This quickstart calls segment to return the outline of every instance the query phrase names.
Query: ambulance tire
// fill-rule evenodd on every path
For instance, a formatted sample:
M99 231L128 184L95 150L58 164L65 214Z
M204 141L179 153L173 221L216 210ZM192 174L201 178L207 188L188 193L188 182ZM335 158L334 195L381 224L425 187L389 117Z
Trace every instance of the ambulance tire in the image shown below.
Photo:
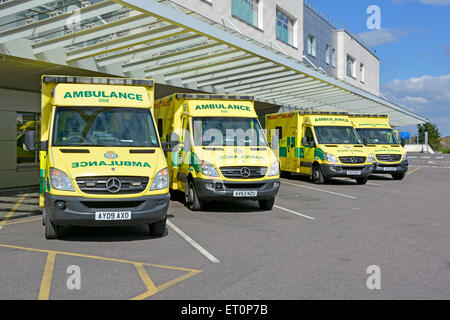
M45 238L48 240L58 239L58 238L60 234L59 226L53 224L53 223L49 218L47 214L46 213L45 224Z
M320 166L321 165L316 164L314 165L313 166L311 176L312 177L312 181L316 184L323 184L325 183L325 179L321 169Z
M358 185L365 185L368 181L368 177L359 177L361 178L356 178L356 181Z
M406 174L404 173L395 173L397 174L392 174L393 179L396 180L403 180L405 178Z
M44 206L42 213L42 225L45 226L46 224L47 211L45 207Z
M258 200L259 205L261 210L270 211L272 210L274 205L275 199L276 198L271 198L273 199Z
M166 231L166 224L167 218L164 219L148 225L149 227L149 233L150 235L155 237L159 237L163 236Z
M188 184L186 185L188 186L186 192L186 204L189 209L193 211L201 211L203 208L203 200L200 199L196 190L195 187L193 180L189 180Z

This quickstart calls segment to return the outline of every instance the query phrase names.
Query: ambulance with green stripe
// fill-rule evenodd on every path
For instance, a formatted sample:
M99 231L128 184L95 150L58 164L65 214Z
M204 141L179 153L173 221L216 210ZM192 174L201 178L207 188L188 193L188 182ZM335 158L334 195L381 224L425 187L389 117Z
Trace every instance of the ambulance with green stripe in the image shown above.
M373 169L374 156L362 143L346 113L342 112L319 112L304 110L266 115L266 127L268 131L269 141L273 148L278 145L281 172L302 174L310 176L314 183L321 184L331 177L348 177L356 180L357 184L365 184Z
M350 114L349 117L366 147L375 155L375 164L373 173L378 174L388 174L392 176L394 180L402 180L406 175L408 168L408 161L407 154L403 147L406 143L399 138L398 131L392 129L389 122L389 115L354 114Z
M104 78L57 76L46 76L41 78L41 94L40 177L40 205L43 209L43 218L46 239L52 239L60 237L63 226L124 226L140 224L147 224L151 235L160 236L165 232L167 212L170 199L168 185L168 170L152 113L154 101L154 82L150 80L115 78ZM26 131L25 144L28 150L35 149L36 133L32 131Z
M169 170L171 191L176 195L179 190L184 196L186 204L191 210L202 210L205 202L221 200L257 200L261 209L271 210L280 185L279 176L279 162L269 146L256 114L252 97L235 95L183 94L175 94L155 101L155 116L162 141L170 150L166 153Z

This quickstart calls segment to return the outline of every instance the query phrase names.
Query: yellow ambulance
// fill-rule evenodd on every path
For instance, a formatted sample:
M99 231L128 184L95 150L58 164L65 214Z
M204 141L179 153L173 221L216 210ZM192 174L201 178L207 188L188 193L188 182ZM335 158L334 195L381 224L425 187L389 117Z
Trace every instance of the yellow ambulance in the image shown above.
M168 185L168 172L167 165L157 132L152 111L154 100L154 80L114 78L100 78L44 75L41 80L41 124L40 147L40 205L43 209L43 222L45 226L45 238L50 239L58 238L61 233L61 226L122 226L148 223L150 235L160 236L166 231L166 218L170 199ZM35 149L36 135L35 131L26 131L25 144L28 150Z
M281 170L283 172L304 174L310 176L314 183L321 184L331 177L348 177L356 180L358 184L365 184L373 169L374 156L362 143L346 113L332 112L319 112L304 110L266 115L266 128L268 132L269 142L273 148L278 145Z
M279 176L279 162L269 146L255 112L253 98L249 96L232 95L182 94L178 93L155 101L155 116L161 139L170 149L166 154L169 170L171 190L184 192L186 206L192 210L202 210L205 201L226 200L257 200L262 210L271 210L280 185Z
M389 115L383 115L351 114L349 117L366 147L375 155L375 164L373 173L380 174L390 174L396 180L402 180L405 176L408 169L408 161L407 154L403 147L406 143L400 140L397 133L391 127L389 123Z

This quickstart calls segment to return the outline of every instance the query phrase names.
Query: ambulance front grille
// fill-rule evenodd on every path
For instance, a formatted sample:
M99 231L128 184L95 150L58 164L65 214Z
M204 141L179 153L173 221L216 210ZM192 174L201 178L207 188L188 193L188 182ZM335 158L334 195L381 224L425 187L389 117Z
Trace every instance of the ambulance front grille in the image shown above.
M143 192L146 188L148 184L149 179L148 177L130 176L98 176L94 177L81 177L75 178L78 186L82 192L90 194L133 194ZM115 178L114 184L112 180L109 182L110 188L107 187L108 180Z
M345 157L339 157L339 159L342 163L349 164L358 164L365 163L366 161L366 157L353 156L349 156Z
M221 167L220 170L223 176L227 178L234 179L253 179L262 178L266 175L268 167L251 167L241 166L237 166L235 167ZM244 175L243 177L242 173L244 173L248 170L245 169L249 169L249 174L248 176Z
M376 157L378 161L387 162L397 162L401 160L402 156L403 155L393 154L377 154Z

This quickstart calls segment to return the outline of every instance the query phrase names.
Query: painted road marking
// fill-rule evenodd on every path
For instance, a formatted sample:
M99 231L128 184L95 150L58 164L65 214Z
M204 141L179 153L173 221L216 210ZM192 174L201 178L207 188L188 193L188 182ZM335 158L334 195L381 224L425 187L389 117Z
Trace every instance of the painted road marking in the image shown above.
M167 223L169 227L170 227L183 238L189 243L196 249L212 262L215 263L220 263L220 260L219 260L211 254L205 249L201 246L185 233L171 222L172 221L167 220Z
M352 199L359 199L356 197L352 196L343 194L330 191L317 188L310 187L296 184L288 182L283 180L282 182L286 184L302 188L318 191L335 195Z
M25 199L28 195L29 194L24 194L18 201L11 210L4 218L1 222L0 220L0 230L2 230L4 226L5 226L7 222L14 213L19 207L21 204Z
M288 209L275 205L274 206L274 207L294 214L311 220L315 220L315 218L299 213L292 210Z
M407 173L407 175L409 175L416 172L422 168L417 168Z
M36 218L26 219L14 221L13 222L9 222L5 223L5 225L9 225L22 223L31 222L35 221L42 220L42 217L38 217Z
M48 299L50 295L52 275L53 275L54 264L56 255L61 255L91 259L112 262L131 264L135 266L141 279L147 289L147 291L133 298L134 299L144 299L152 295L162 291L180 282L188 279L203 271L201 270L191 269L187 268L175 267L133 261L121 259L102 257L90 255L59 251L30 248L12 245L0 244L0 247L34 252L47 253L47 258L44 270L39 293L39 299ZM156 289L151 285L152 281L143 267L151 267L163 269L182 271L187 273L160 285Z
M43 274L39 293L38 300L48 300L50 296L51 282L52 280L55 261L56 254L53 252L49 252L47 256L46 264L45 265Z

